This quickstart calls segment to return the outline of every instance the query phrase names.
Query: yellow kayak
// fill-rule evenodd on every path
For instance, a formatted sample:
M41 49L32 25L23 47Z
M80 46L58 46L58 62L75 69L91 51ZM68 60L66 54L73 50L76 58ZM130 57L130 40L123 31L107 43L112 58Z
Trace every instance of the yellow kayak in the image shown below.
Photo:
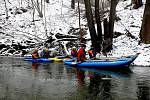
M63 60L64 59L56 58L48 58L48 59L58 62L62 62Z

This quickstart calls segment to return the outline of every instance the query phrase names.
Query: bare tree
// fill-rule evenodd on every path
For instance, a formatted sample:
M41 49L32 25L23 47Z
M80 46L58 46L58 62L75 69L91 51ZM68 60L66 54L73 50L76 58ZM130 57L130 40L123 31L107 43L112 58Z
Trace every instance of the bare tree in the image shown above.
M86 16L87 20L90 33L92 44L95 48L96 44L97 39L98 41L95 28L94 23L92 11L91 6L90 0L84 0L86 12Z
M34 23L34 19L35 9L33 0L31 0L33 12L32 14L33 18L32 16L32 20Z
M150 44L150 0L146 0L146 3L143 17L142 25L140 33L140 37L142 42L148 44Z
M42 5L43 1L44 0L40 0L42 1L40 3L39 0L33 1L35 0L31 0L32 4L34 7L34 9L35 7L38 13L39 13L39 17L43 18L41 17L43 17L43 11L42 13L43 9L43 3Z
M100 46L102 43L102 29L100 17L99 8L100 8L99 4L99 0L95 0L95 17L97 25L97 32L98 38L97 45L98 47L96 48L100 48ZM100 51L100 50L101 49L97 50Z
M46 15L45 10L46 12L45 7L45 1L44 3L44 18L43 16L44 22L44 27L45 31L45 35L48 39L48 32L47 34L48 29L47 31L47 26Z
M108 25L109 31L109 36L110 36L107 41L110 43L108 43L109 45L108 50L111 50L112 48L113 37L114 29L114 25L116 12L116 8L118 1L119 0L111 0L110 14L109 17L109 27Z
M79 28L80 38L80 42L82 43L83 38L82 29L81 31L81 26L80 13L80 9L79 0L78 2L78 7L79 19Z
M105 53L106 53L112 50L113 40L114 26L115 19L116 15L115 17L116 13L116 8L118 1L119 0L111 0L110 12L108 13L110 13L109 16L109 22L107 18L104 19L104 25L103 23L104 29L104 37L103 44L103 48L102 52Z
M10 18L8 16L8 10L6 2L6 0L4 0L5 6L5 7L6 19Z

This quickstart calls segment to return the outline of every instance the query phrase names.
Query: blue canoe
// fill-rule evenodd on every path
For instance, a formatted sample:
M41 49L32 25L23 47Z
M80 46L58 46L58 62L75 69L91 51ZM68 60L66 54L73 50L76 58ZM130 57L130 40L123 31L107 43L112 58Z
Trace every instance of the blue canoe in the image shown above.
M46 58L42 58L32 59L33 58L27 59L28 58L24 59L24 61L35 62L52 62L54 61Z
M114 60L105 60L107 59L100 61L102 60L90 60L83 62L81 62L81 63L70 60L68 60L64 61L64 64L75 67L83 67L98 68L122 68L129 67L130 64L137 58L139 54L135 54L137 55L133 55L125 57L124 57Z

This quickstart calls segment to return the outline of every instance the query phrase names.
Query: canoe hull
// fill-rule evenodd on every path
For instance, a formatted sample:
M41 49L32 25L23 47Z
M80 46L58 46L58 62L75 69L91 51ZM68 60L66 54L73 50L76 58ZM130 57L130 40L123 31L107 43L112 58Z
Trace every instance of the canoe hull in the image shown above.
M87 62L78 63L74 62L65 62L65 64L70 66L77 67L85 67L98 68L117 68L128 67L129 63L127 62L121 61L113 63L115 62L99 62L89 61Z
M24 59L25 61L34 62L42 62L40 63L45 62L50 62L48 63L54 62L52 60L45 58L40 58L36 59Z
M130 56L118 59L114 61L98 61L90 60L85 62L81 62L81 63L76 62L69 60L71 61L64 61L64 64L75 67L83 67L98 68L128 68L131 63L136 59L138 55L132 55L134 56Z

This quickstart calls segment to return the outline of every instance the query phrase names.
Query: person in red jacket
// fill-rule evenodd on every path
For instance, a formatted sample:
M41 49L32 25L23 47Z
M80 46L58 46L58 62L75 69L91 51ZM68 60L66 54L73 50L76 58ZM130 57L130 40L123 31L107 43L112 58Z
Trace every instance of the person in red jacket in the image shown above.
M86 45L82 45L82 47L78 50L77 59L78 62L84 62L86 59L86 52L85 51Z

